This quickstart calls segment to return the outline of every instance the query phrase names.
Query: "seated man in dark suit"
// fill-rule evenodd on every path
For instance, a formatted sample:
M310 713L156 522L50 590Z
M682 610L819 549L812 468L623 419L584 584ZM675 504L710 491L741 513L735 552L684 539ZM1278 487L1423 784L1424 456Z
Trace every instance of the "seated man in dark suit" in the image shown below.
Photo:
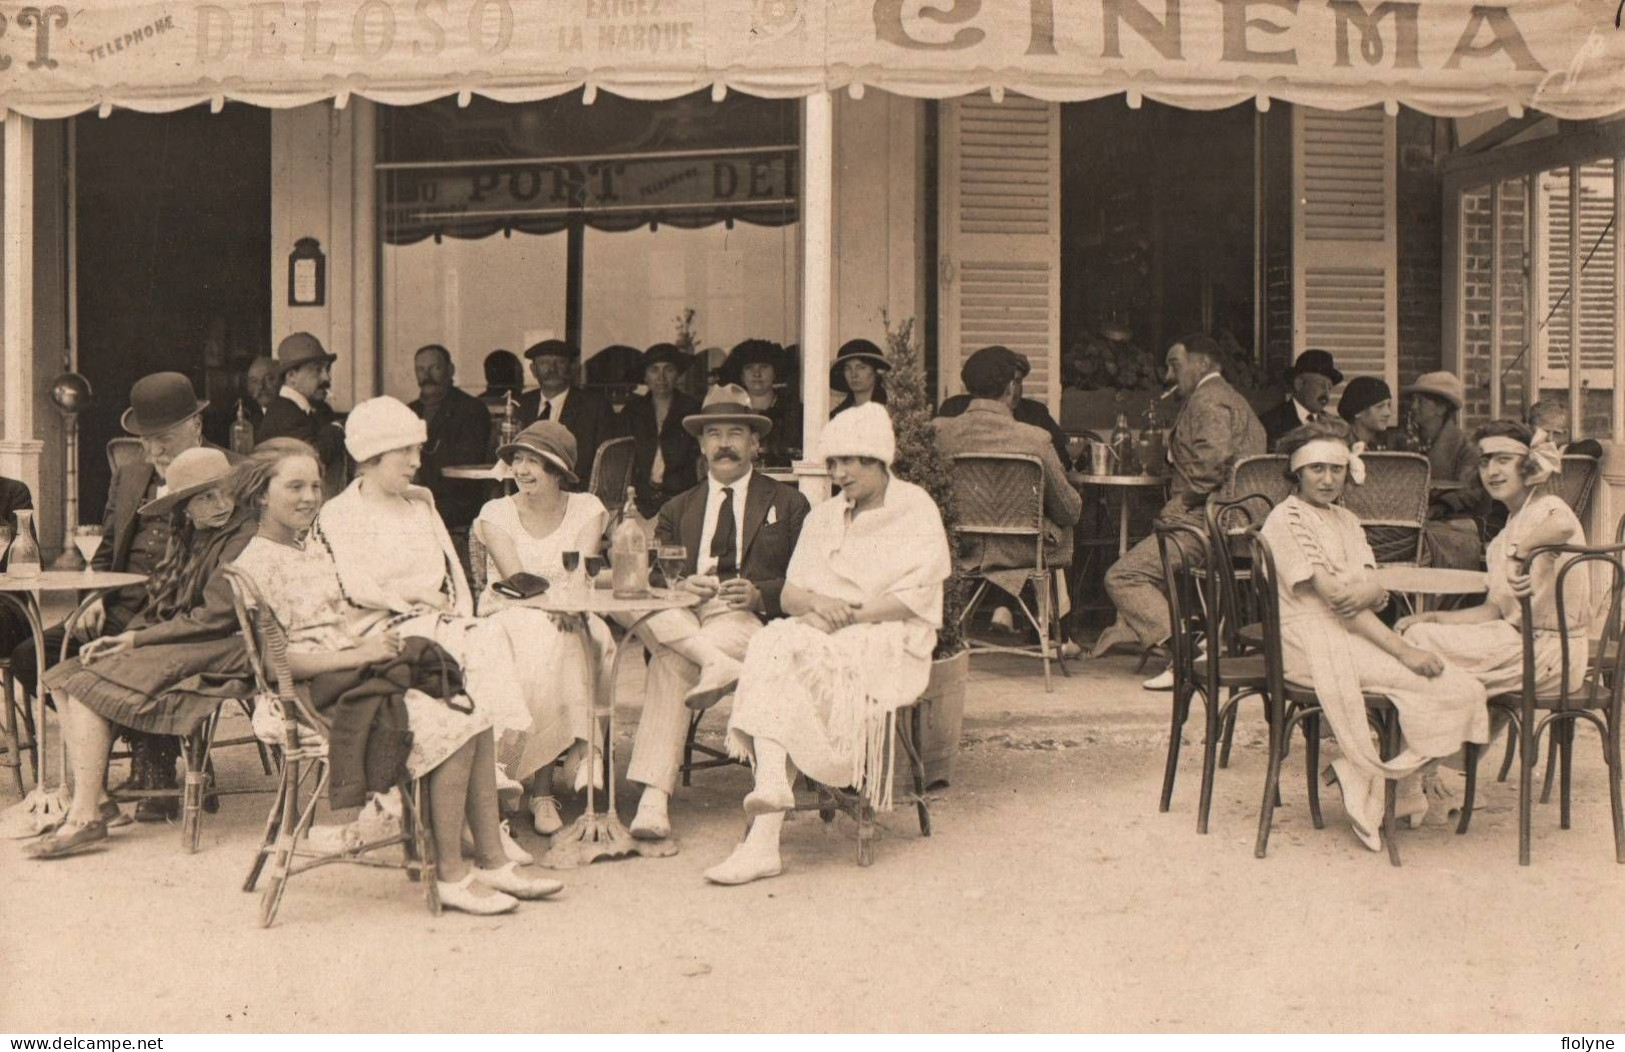
M1060 462L1067 467L1071 466L1067 446L1067 436L1043 402L1024 397L1022 389L1024 380L1031 371L1031 362L1026 355L1010 351L1016 365L1014 420L1020 423L1038 427L1048 434ZM948 397L939 407L937 414L939 418L956 417L964 413L974 397L967 393Z
M600 392L577 384L580 350L563 340L549 339L531 346L524 353L540 386L538 390L525 394L519 403L518 424L521 429L538 420L554 420L568 428L577 440L578 489L588 489L598 449L605 442L622 434L622 424L609 399Z
M778 482L751 468L772 422L751 410L745 389L726 384L712 388L699 412L684 419L683 427L699 438L709 475L695 487L671 499L659 512L654 537L661 546L682 545L688 551L683 586L703 598L699 607L664 612L646 621L640 631L651 652L645 701L627 777L645 786L630 832L639 839L663 839L671 834L667 803L675 787L691 705L704 708L730 691L750 639L767 619L783 616L779 601L789 561L810 506L798 489ZM691 650L697 645L726 655L700 666Z
M467 532L485 501L485 482L445 478L444 468L485 463L492 451L488 449L491 429L489 411L483 401L459 389L455 383L455 366L447 349L435 343L419 348L414 357L414 368L421 395L408 406L427 423L427 440L422 449L419 481L433 493L436 507L462 554L466 552Z
M1324 350L1310 349L1303 352L1293 364L1290 374L1292 392L1291 397L1260 415L1258 419L1264 427L1268 448L1272 450L1280 439L1311 419L1326 414L1332 390L1343 381L1343 374L1336 368L1332 354Z

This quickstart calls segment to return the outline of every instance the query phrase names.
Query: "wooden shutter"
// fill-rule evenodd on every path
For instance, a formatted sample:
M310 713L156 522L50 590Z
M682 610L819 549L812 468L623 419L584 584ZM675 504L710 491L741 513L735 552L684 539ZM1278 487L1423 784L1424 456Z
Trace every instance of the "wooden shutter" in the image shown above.
M1577 293L1580 307L1580 355L1583 381L1599 389L1612 389L1615 348L1614 328L1615 232L1611 225L1614 211L1614 162L1603 161L1580 166L1580 231L1578 257L1582 268L1577 286L1571 280L1571 181L1568 167L1545 171L1539 175L1540 205L1538 249L1544 278L1543 301L1537 308L1536 319L1548 319L1538 337L1542 344L1538 382L1540 388L1569 388L1572 299Z
M1025 396L1044 402L1058 416L1060 396L1060 106L1009 94L1000 104L984 94L946 101L941 108L941 203L939 223L939 396L961 392L959 373L964 356L983 346L1000 343L1028 356L1033 368L1025 384Z
M1299 106L1293 109L1293 177L1294 357L1311 347L1330 351L1345 376L1370 375L1384 377L1391 388L1397 389L1397 248L1395 217L1395 122L1380 109L1334 112Z

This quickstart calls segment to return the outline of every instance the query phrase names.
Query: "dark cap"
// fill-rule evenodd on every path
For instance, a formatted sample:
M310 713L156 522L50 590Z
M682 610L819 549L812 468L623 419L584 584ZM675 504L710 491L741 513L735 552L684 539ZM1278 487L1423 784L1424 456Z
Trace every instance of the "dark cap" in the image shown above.
M1001 345L994 345L979 349L967 358L961 368L961 379L968 393L975 397L999 397L1020 374L1016 353Z
M1350 380L1342 393L1337 406L1337 414L1344 420L1351 423L1358 414L1382 402L1392 400L1392 391L1383 379L1370 376L1359 376Z
M557 339L547 339L534 344L524 351L524 357L529 361L545 355L565 358L573 360L580 358L580 350L569 342Z
M1291 370L1292 377L1308 374L1315 374L1325 377L1334 385L1342 383L1345 376L1335 367L1333 356L1329 352L1320 349L1310 349L1304 351L1295 361Z

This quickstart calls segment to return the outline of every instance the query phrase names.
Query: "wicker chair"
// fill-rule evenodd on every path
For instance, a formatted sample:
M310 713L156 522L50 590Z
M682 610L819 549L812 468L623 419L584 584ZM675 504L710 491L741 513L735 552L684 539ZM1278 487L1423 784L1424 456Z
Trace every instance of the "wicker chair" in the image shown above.
M1292 492L1292 486L1287 478L1288 458L1280 455L1265 454L1239 458L1231 467L1225 483L1219 490L1218 499L1229 502L1255 493L1266 497L1272 506L1281 502Z
M131 437L117 437L109 441L106 446L106 455L110 470L115 473L123 466L139 461L143 457L144 453L140 439Z
M628 435L607 441L600 446L595 456L588 482L589 491L600 499L607 509L613 510L621 508L625 503L628 488L632 483L635 454L634 439Z
M1344 491L1342 504L1360 520L1380 564L1418 565L1423 554L1431 472L1429 459L1419 454L1404 452L1373 452L1362 455L1366 468L1366 479L1362 485L1348 485Z
M234 604L255 679L254 733L278 755L280 774L275 801L268 816L262 840L242 890L254 892L269 860L273 861L268 883L261 895L260 925L268 928L274 921L287 885L293 876L328 864L345 863L406 870L409 880L423 882L426 905L437 916L441 909L435 882L435 852L422 806L422 784L414 778L403 787L402 833L373 842L349 844L334 852L314 852L306 840L316 812L327 792L330 773L325 721L306 704L296 690L288 658L286 634L247 575L229 566L223 568L233 589ZM376 857L374 851L400 845L404 856L399 862Z
M1044 488L1043 463L1038 457L1020 454L976 453L953 456L951 468L957 516L953 539L956 561L967 543L998 544L1005 547L1033 545L1032 563L1004 568L1024 572L1036 595L1037 611L1033 610L1022 595L1016 595L1016 604L1040 638L1035 646L1004 646L972 642L969 653L1008 653L1041 658L1047 692L1054 690L1049 667L1054 660L1069 677L1062 652L1057 604L1057 570L1046 563L1043 508ZM977 581L960 619L962 624L972 617L988 592L990 581L977 569L965 569L966 579Z
M1599 472L1599 463L1594 457L1579 455L1563 455L1562 460L1562 471L1549 482L1553 491L1567 503L1581 521L1582 525L1586 524Z

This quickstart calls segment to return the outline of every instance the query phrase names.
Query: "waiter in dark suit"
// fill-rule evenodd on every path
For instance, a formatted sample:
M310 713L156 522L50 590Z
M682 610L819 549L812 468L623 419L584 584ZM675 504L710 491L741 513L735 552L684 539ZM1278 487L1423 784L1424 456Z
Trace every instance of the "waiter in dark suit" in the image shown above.
M160 372L140 379L131 389L130 406L120 419L123 429L140 440L144 458L118 467L112 479L102 527L102 542L91 563L95 570L151 575L167 551L171 533L169 515L140 516L137 509L166 495L165 476L171 462L183 452L206 444L202 436L202 414L208 403L197 398L190 380L179 372ZM149 601L145 583L110 592L87 607L77 622L69 653L91 638L122 633ZM126 731L133 750L132 779L135 788L170 789L175 787L174 764L180 753L177 738ZM31 638L12 650L12 669L19 682L30 686L37 681L36 654ZM178 799L142 799L136 810L137 820L161 820L175 815ZM59 625L47 631L44 641L48 664L55 661L61 650L63 632ZM242 458L223 450L232 463Z
M646 350L639 364L637 379L648 388L647 393L629 398L620 416L635 443L633 478L639 515L653 518L667 500L692 488L698 480L699 442L683 427L683 421L700 410L700 402L675 387L679 377L691 366L693 358L671 343L657 343Z
M600 392L577 385L580 349L565 341L551 338L535 344L524 352L540 389L524 395L519 404L519 426L523 428L538 420L552 420L562 424L576 437L578 453L577 462L585 469L576 471L582 481L577 488L587 489L599 446L622 433L621 424L610 400Z
M752 469L772 422L750 408L747 391L736 385L712 387L700 411L682 420L684 429L699 439L709 473L699 484L668 502L659 512L654 538L661 546L682 545L688 550L683 586L702 597L698 607L663 612L645 621L641 632L651 651L644 705L627 778L645 786L630 832L638 839L663 839L671 834L668 805L676 780L691 707L704 708L723 697L732 686L749 641L768 619L785 616L779 603L789 562L810 506L800 491ZM697 638L700 645L723 651L725 658L708 662L702 679L701 666L673 649Z
M422 453L419 481L433 493L436 506L459 547L466 546L467 531L485 501L485 484L476 480L447 479L443 474L444 468L485 463L490 454L491 416L484 402L455 386L455 368L449 352L443 345L429 344L416 351L413 366L421 395L408 406L426 423L427 437Z
M314 447L321 458L325 495L332 496L342 478L345 452L343 430L326 401L331 384L331 366L338 357L327 352L318 339L308 332L297 332L285 338L277 348L276 365L281 387L268 406L256 430L256 444L275 437L294 437Z
M1332 354L1324 350L1310 349L1304 351L1293 364L1290 375L1292 396L1261 415L1258 420L1264 425L1268 449L1273 450L1282 437L1311 420L1326 415L1332 390L1344 380L1343 374L1336 368Z

